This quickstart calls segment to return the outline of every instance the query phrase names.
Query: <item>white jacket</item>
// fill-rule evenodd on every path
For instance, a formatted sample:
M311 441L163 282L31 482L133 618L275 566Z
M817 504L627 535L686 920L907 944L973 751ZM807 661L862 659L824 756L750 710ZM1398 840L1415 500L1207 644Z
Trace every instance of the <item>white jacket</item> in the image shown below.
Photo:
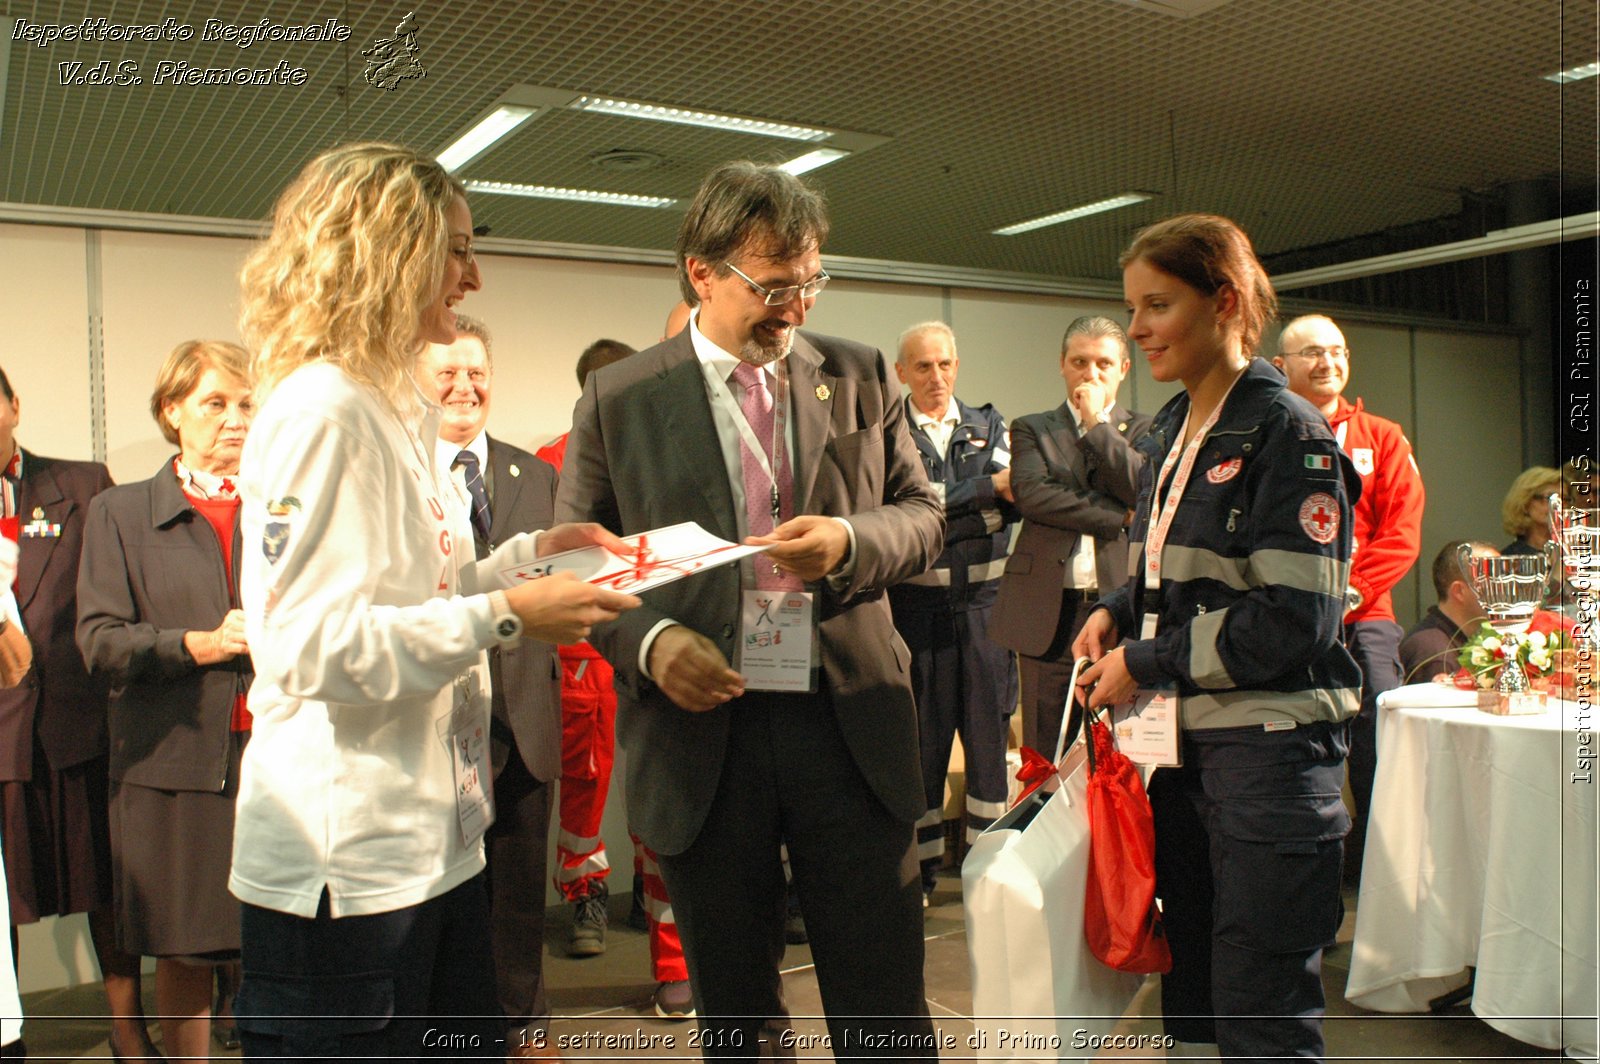
M443 894L484 868L481 841L465 845L456 807L449 727L454 699L461 697L488 736L489 686L486 649L493 641L488 575L534 558L535 537L519 536L483 562L475 562L467 496L459 480L434 464L439 411L417 392L417 411L406 422L373 392L328 363L314 363L294 371L273 391L253 423L240 473L242 537L241 598L256 676L248 699L255 727L244 755L229 889L245 903L312 918L326 887L333 917L391 912Z

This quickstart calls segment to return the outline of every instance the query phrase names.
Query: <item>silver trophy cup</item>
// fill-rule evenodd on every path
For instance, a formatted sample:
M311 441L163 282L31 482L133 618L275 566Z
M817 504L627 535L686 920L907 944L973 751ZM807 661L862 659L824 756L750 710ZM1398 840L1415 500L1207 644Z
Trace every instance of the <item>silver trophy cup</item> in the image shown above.
M1467 576L1491 625L1500 635L1503 643L1514 648L1519 636L1525 633L1535 611L1543 601L1545 585L1554 548L1548 543L1543 554L1484 557L1474 555L1470 543L1460 546L1458 557L1461 569ZM1514 654L1509 653L1500 672L1496 690L1501 695L1521 695L1529 690L1526 674Z

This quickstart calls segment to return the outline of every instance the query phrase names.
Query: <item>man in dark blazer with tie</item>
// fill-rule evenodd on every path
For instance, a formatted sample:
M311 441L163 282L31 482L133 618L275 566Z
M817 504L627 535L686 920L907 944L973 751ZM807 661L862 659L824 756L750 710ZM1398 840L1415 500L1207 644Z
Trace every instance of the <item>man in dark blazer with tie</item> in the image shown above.
M786 1017L778 968L783 952L784 883L779 846L787 845L836 1054L933 1058L933 1036L923 992L922 909L912 827L923 806L908 649L893 629L884 588L925 570L941 550L943 516L906 429L904 409L881 352L849 341L798 331L827 279L819 258L828 223L819 197L793 176L773 167L729 162L710 173L685 215L676 244L680 283L697 310L686 332L591 375L576 409L558 500L558 514L632 534L691 520L728 541L753 533L770 551L645 592L637 618L597 627L590 638L615 668L630 825L659 856L688 960L707 1056L754 1057L763 1021ZM799 669L765 681L752 662L767 633L765 603L789 618L781 652L798 647Z
M1072 664L1071 643L1101 594L1128 581L1127 527L1137 500L1138 478L1144 459L1131 445L1149 429L1150 417L1131 412L1116 401L1118 388L1129 368L1128 341L1120 325L1107 317L1087 316L1072 321L1063 338L1060 367L1068 398L1057 409L1016 419L1012 426L1012 490L1024 523L1003 575L990 626L991 639L1018 652L1022 693L1024 743L1049 757L1060 731Z
M490 650L492 697L491 760L496 818L485 837L493 947L498 993L508 1022L507 1055L512 1058L554 1055L548 1032L550 1014L543 978L543 958L547 849L553 783L560 775L560 670L554 646L532 639ZM419 365L419 379L426 393L443 407L437 454L440 465L461 477L472 499L475 548L480 559L515 534L552 527L557 477L549 463L486 434L493 385L492 338L482 322L458 314L454 344L430 344Z
M91 938L102 969L112 1023L112 1052L133 1056L150 1045L140 1006L139 959L116 948L112 903L108 808L107 683L89 675L76 645L77 581L84 526L90 500L113 483L102 463L50 458L22 450L15 440L21 402L0 369L0 533L19 542L16 601L32 648L33 667L16 687L0 693L0 811L12 926L51 916L87 912Z

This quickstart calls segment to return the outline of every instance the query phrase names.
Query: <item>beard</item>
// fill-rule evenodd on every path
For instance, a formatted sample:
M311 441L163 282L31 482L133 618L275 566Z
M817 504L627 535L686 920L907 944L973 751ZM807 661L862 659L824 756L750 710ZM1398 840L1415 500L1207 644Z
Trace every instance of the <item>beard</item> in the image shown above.
M764 366L786 356L791 350L795 330L791 327L785 330L781 339L772 338L758 329L753 333L751 338L742 345L739 356L742 361L758 367Z

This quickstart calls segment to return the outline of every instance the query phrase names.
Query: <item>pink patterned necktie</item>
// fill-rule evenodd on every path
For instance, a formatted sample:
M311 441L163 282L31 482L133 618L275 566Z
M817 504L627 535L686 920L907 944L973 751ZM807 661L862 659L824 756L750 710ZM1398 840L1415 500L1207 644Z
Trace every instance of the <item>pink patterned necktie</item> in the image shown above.
M762 447L769 467L773 466L774 404L760 368L741 361L732 374L732 381L744 389L739 403L747 423ZM746 442L741 438L740 451L749 535L766 536L774 529L773 483ZM772 563L761 554L752 558L757 587L761 589L798 590L803 588L802 582L792 574L776 572ZM793 515L792 473L785 447L776 465L777 515L779 524Z

